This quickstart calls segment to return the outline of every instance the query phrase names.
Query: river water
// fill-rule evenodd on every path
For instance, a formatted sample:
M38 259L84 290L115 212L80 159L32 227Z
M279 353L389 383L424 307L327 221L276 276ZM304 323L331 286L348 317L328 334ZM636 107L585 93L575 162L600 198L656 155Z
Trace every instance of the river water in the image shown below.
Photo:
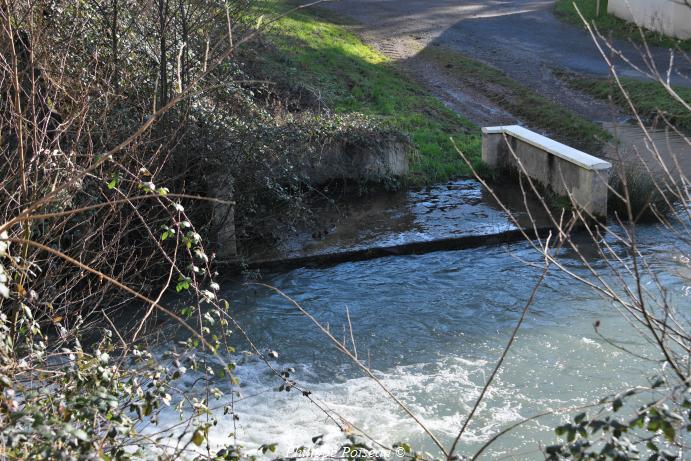
M452 441L502 351L540 273L540 258L527 243L503 246L385 258L315 269L299 269L286 273L265 275L263 281L286 292L340 338L352 343L346 331L348 309L358 356L372 367L377 377L431 429L447 447ZM513 423L543 411L592 403L605 396L645 382L655 372L655 366L607 345L594 333L593 324L598 319L606 336L619 338L630 349L643 352L648 346L619 314L611 302L554 269L546 279L506 361L461 443L461 453L472 454L491 435ZM233 314L260 350L279 353L271 362L279 370L295 368L292 377L334 416L339 415L383 444L406 441L416 449L440 455L431 442L379 387L333 347L320 331L288 301L269 289L230 281L223 286ZM278 392L281 381L254 356L237 354L227 359L237 361L241 397L234 402L239 421L218 413L221 426L210 435L212 445L229 442L226 435L236 429L238 440L251 452L262 443L278 442L277 455L286 456L299 446L313 446L310 438L323 434L325 444L318 449L320 454L335 454L344 436L321 410L298 392ZM651 256L672 301L688 315L690 270L686 259L690 249L664 243L662 229L652 226L639 230L643 251ZM552 429L570 416L558 415L527 423L496 441L483 459L541 459L540 446L557 441ZM572 254L564 250L560 260L577 273L586 274ZM593 255L590 262L596 268L605 270L605 264ZM248 344L236 335L238 350L246 349ZM231 388L221 379L218 385L227 393Z

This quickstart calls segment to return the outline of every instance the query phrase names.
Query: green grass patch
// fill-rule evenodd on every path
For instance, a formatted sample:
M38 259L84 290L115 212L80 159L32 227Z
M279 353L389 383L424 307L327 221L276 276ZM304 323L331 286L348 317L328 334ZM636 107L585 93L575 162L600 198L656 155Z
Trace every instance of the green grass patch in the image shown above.
M472 86L491 100L515 115L523 119L531 125L544 130L557 139L586 151L597 152L611 136L598 125L537 94L527 87L515 81L497 69L465 56L457 52L441 47L429 47L421 53L444 66L458 78Z
M469 174L468 167L455 150L450 140L451 136L461 150L472 158L475 164L480 165L481 141L479 129L446 107L423 88L399 72L387 57L367 46L332 15L319 10L301 10L279 20L270 30L267 36L276 48L275 54L267 50L256 57L266 72L311 88L318 93L329 109L336 113L358 113L381 118L382 122L390 124L409 136L419 153L413 162L410 180L415 183L438 182ZM272 14L289 8L283 1L270 1L263 5Z
M644 29L642 36L639 28L636 24L625 21L617 17L607 14L608 0L600 0L600 15L596 15L596 0L575 0L576 4L586 20L595 23L599 31L605 35L610 33L615 37L626 39L641 43L645 40L649 45L668 48L680 48L687 51L691 51L691 40L681 40L666 36L660 33ZM557 16L570 23L584 27L583 22L573 6L574 0L556 0L555 11Z
M641 117L653 120L662 114L677 127L686 130L691 130L691 112L669 94L659 83L648 81L641 81L629 78L619 78L623 86ZM572 87L601 99L610 99L616 104L625 109L630 109L624 95L613 80L593 77L585 77L562 73L561 77ZM691 101L691 88L683 87L673 87L674 91L686 102Z

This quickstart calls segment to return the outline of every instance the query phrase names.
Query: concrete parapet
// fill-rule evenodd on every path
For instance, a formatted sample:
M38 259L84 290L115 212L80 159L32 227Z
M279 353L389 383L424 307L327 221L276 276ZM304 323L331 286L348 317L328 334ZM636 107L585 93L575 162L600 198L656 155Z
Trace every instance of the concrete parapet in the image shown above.
M570 196L576 206L597 217L607 217L607 183L612 165L608 162L575 149L516 125L483 128L483 142L482 155L483 161L493 168L507 168L524 173L544 187L561 196Z

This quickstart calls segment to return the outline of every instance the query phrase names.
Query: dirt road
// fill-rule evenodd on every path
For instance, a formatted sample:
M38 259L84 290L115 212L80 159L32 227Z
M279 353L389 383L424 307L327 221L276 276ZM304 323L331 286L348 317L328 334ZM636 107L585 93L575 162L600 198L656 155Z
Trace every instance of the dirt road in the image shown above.
M608 120L617 115L609 105L567 87L555 74L555 69L577 73L607 76L608 68L587 31L562 22L553 15L553 0L515 0L493 1L467 0L339 0L325 5L330 9L353 19L357 24L354 28L368 43L394 59L409 73L432 89L446 104L481 125L516 122L517 118L496 103L491 101L443 67L419 54L429 47L452 50L496 67L515 80L531 88L539 94L562 105L587 118L596 121ZM640 52L634 45L618 39L615 44L633 64L646 67ZM673 79L675 83L691 85L682 75L691 76L691 62L677 59ZM670 57L668 50L655 49L651 52L659 69L667 69ZM619 59L614 59L620 75L640 77L639 73Z

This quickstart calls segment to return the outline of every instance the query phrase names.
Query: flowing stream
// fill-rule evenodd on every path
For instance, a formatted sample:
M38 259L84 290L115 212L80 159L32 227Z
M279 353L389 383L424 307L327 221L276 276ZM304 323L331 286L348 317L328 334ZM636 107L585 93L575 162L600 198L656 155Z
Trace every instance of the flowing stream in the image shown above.
M265 275L263 281L285 292L330 329L336 337L351 344L346 313L348 309L358 357L371 366L377 377L433 431L445 446L449 446L502 351L540 273L541 260L528 243L513 245L385 258L318 269L300 269L281 274ZM540 412L592 403L607 395L647 382L656 367L608 345L594 333L593 322L600 320L602 334L619 339L629 350L644 351L648 346L608 300L554 269L542 285L501 371L462 440L460 453L473 454L488 438L505 427ZM248 286L235 282L223 286L233 314L261 351L277 350L279 356L270 361L279 370L294 368L293 378L335 416L341 416L379 442L390 444L403 440L417 449L440 455L421 429L369 378L338 351L311 322L287 300L262 286ZM323 411L298 392L278 392L281 381L254 356L239 354L229 358L237 361L241 395L234 403L239 420L219 414L222 430L213 432L212 445L229 441L220 437L236 430L238 440L250 451L265 442L278 442L276 455L287 456L298 446L312 446L311 437L324 434L324 442L317 454L335 454L344 436ZM690 250L663 242L662 229L654 226L640 229L641 248L650 255L672 302L688 316L690 267L684 257ZM484 459L541 459L540 446L557 442L552 428L570 417L566 413L526 423L498 440L488 451ZM571 270L587 276L581 264L567 251L562 251L562 259ZM580 251L591 252L591 265L602 271L606 266L586 244ZM239 351L248 346L238 333L235 337ZM230 391L225 379L216 383L225 391ZM190 386L196 376L187 376Z

